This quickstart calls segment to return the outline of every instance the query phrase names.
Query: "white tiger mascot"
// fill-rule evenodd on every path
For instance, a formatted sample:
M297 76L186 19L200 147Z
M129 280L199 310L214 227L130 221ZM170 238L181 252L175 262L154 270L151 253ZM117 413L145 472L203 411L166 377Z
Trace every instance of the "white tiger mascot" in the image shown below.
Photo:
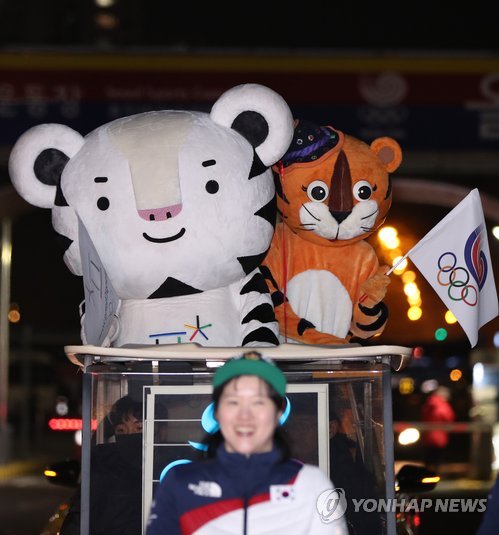
M64 260L73 274L84 275L86 315L90 315L88 301L103 291L102 277L109 281L105 291L113 290L117 301L112 311L112 321L99 336L89 336L83 320L82 342L113 346L180 343L192 342L207 346L261 346L278 344L278 328L268 290L259 268L272 240L275 221L275 190L270 166L279 160L290 144L293 133L292 115L285 101L271 89L257 84L244 84L226 91L214 104L210 113L170 110L149 112L119 119L99 127L84 137L69 127L57 124L45 124L33 127L20 137L9 156L9 171L13 184L21 196L33 205L52 209L53 228L68 239Z

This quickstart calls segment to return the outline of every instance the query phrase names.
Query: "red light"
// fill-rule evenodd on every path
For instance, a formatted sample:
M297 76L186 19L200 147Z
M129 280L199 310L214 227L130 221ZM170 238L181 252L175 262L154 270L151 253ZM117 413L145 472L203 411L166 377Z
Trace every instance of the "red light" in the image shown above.
M77 431L82 429L82 419L74 418L51 418L48 423L50 429L54 431ZM92 420L91 425L91 430L96 430L97 426L97 420Z
M419 513L415 513L413 519L413 523L416 528L420 526L421 522L421 519Z
M417 346L413 348L412 352L412 356L416 359L422 358L424 355L424 348L420 346Z

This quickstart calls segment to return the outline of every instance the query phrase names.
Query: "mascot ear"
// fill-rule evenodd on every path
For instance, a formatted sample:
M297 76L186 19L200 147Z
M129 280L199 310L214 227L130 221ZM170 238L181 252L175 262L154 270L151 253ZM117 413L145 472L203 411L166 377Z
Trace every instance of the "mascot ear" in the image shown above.
M280 159L289 147L293 136L293 120L291 112L287 104L281 96L269 88L258 84L244 84L235 87L223 93L213 106L210 115L215 123L234 129L250 142L261 161L266 167L270 167Z
M58 124L46 124L32 127L20 137L14 146L9 158L9 173L13 184L18 193L28 202L36 206L44 208L51 208L65 203L61 197L59 185L63 170L69 159L77 153L83 144L84 138L77 132L66 126Z
M383 164L389 173L394 172L400 165L402 161L402 151L400 145L393 138L387 137L382 137L374 140L370 146L371 150Z

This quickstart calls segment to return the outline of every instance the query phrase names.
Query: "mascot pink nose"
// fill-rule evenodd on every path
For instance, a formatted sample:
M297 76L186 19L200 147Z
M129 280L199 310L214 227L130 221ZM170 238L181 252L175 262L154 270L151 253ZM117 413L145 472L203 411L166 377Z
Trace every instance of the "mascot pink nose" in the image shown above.
M148 221L164 221L168 219L172 218L176 216L181 212L182 208L182 204L180 203L169 206L151 209L144 209L138 210L140 217Z

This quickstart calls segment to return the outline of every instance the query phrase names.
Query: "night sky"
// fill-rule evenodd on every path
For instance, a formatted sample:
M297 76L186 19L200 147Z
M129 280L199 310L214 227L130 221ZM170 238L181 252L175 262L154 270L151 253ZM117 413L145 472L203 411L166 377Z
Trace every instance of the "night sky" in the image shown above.
M454 4L433 2L403 3L369 3L318 1L309 4L284 2L234 2L223 5L212 2L193 5L186 2L166 2L162 0L115 0L110 7L97 7L98 1L86 0L1 0L0 5L0 45L76 46L163 47L191 48L202 47L220 47L320 49L363 49L375 51L394 49L459 50L499 50L499 38L495 17L491 15L491 3L477 1L463 9Z

